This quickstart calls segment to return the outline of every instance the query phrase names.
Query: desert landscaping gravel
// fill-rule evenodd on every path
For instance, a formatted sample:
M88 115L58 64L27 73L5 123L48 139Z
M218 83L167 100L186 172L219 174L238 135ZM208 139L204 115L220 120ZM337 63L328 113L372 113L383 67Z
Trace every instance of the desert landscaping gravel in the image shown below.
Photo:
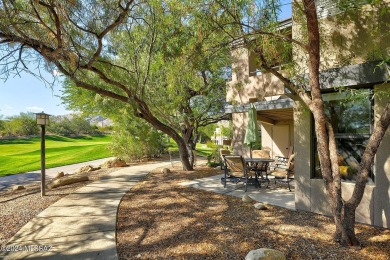
M219 174L219 169L197 166L195 171L187 172L181 171L179 167L173 167L170 173L163 173L158 168L126 193L119 207L117 226L117 248L119 259L243 259L250 250L267 247L282 251L288 259L390 259L390 230L360 224L356 224L356 233L363 246L359 248L342 247L332 240L334 226L331 218L313 213L293 211L273 206L267 205L268 210L258 210L253 207L253 203L246 204L239 198L204 191L180 185L181 182ZM91 181L64 186L47 191L47 196L41 199L39 183L27 186L25 190L0 192L0 245L3 246L21 227L51 204L81 187L108 174L118 168L109 168L86 173Z
M213 193L179 185L182 182L214 175L221 174L219 170L206 167L197 167L195 171L189 172L180 171L178 167L173 169L171 173L164 174L160 170L156 170L145 179L130 190L123 198L119 208L117 227L117 248L120 259L244 259L250 250L261 248L270 248L282 251L288 259L390 259L390 230L360 224L356 225L357 238L364 244L362 248L350 248L342 247L331 239L335 229L331 218L313 213L293 211L278 207L267 205L268 210L258 210L253 207L253 203L246 204L239 198Z

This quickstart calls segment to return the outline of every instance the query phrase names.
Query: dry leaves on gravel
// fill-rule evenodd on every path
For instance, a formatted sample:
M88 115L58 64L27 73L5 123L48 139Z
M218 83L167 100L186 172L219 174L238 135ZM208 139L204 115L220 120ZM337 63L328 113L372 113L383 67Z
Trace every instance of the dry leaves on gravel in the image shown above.
M221 259L244 259L247 253L251 250L264 247L276 249L284 252L288 259L389 259L390 253L390 230L358 224L356 228L358 237L364 245L363 249L349 248L344 248L333 242L332 237L334 227L331 218L307 212L298 212L268 205L268 210L264 211L257 210L250 204L243 204L241 199L178 185L180 182L219 174L220 170L203 167L191 172L184 172L173 168L171 173L164 174L156 170L143 181L139 183L125 195L121 202L118 214L117 231L117 248L120 259Z

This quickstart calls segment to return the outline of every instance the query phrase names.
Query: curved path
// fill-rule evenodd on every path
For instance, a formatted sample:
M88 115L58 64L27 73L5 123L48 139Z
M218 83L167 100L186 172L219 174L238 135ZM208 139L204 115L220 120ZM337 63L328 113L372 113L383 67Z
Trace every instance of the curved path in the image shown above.
M58 201L40 213L22 228L8 243L6 248L1 248L0 259L82 259L118 259L116 249L116 228L117 212L120 201L127 191L151 171L156 168L170 165L170 161L123 168L107 175L104 179L96 181L79 189L72 194Z

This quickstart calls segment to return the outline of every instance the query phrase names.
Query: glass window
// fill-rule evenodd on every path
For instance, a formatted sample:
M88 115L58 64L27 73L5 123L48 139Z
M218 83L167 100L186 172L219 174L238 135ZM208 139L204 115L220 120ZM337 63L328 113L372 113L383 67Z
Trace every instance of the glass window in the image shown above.
M365 90L359 90L359 96L352 99L347 97L345 93L336 93L324 94L323 96L325 107L325 111L327 118L332 125L335 133L338 156L341 176L343 180L355 180L360 161L370 135L372 126L372 101L371 90L367 89ZM316 144L315 134L313 132L314 142L314 177L322 177L320 169ZM370 177L372 178L372 173Z

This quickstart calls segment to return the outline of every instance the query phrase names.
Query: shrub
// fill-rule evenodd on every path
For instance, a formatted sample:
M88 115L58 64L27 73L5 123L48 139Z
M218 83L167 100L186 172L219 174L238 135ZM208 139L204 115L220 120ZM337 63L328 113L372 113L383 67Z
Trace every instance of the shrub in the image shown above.
M9 117L8 119L9 120L4 122L3 128L3 132L7 133L7 135L20 136L22 136L35 135L39 133L39 128L36 123L35 116L34 114L29 112L30 113L22 113L18 116Z
M145 157L149 158L159 156L163 152L164 146L162 136L162 134L150 128L148 132L147 130L141 137L135 135L128 131L124 130L118 131L113 133L112 143L109 147L113 155L126 161L138 161Z

